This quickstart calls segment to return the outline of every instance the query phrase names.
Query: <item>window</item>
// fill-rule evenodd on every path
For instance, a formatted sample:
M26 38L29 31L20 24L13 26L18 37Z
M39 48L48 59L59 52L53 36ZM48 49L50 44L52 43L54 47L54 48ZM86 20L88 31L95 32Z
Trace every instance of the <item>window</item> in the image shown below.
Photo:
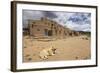
M48 30L46 29L44 29L44 32L45 36L48 36Z
M61 34L61 31L59 31L59 34Z
M37 31L40 31L40 29L37 29Z
M52 26L53 28L53 23Z
M33 23L32 25L32 29L34 27Z

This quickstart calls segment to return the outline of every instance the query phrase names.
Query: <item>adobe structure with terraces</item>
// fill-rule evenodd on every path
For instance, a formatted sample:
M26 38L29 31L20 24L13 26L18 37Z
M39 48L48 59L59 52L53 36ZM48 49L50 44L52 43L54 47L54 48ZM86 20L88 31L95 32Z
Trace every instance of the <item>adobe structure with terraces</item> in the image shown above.
M39 20L28 20L28 27L29 31L28 31L30 36L39 37L43 37L47 36L54 37L60 37L73 36L78 36L79 34L79 32L74 31L66 27L65 27L54 21L46 18L42 18Z

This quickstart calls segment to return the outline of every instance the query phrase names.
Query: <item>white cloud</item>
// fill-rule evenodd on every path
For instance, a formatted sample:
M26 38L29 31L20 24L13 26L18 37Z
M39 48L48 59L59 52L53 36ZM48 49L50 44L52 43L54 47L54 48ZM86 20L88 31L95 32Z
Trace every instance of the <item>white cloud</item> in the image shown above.
M91 24L89 22L90 22L90 17L87 16L88 15L88 13L77 13L77 15L75 15L76 13L72 13L70 12L70 13L67 12L67 13L64 12L63 13L57 12L56 15L58 15L58 18L55 19L53 19L56 20L58 23L62 24L64 26L68 27L69 28L73 30L76 30L76 31L91 31ZM74 22L68 20L70 17L74 17L74 20L76 17L77 19L82 20L78 22L76 21ZM83 17L85 18L85 20L83 20ZM84 16L82 17L82 15ZM75 16L74 15L75 15Z
M70 22L69 22L65 25L68 25L66 26L72 29L72 30L81 31L91 31L91 26L92 25L88 24L81 25Z
M33 10L23 10L23 23L24 27L27 27L28 21L27 20L31 19L32 20L36 20L44 16L42 11L34 11L33 13Z
M91 24L86 22L90 22L90 16L88 16L88 13L77 13L73 12L75 13L71 12L55 12L51 11L53 12L46 11L48 12L44 11L40 11L28 10L24 10L23 13L23 17L24 27L27 27L27 20L30 19L36 20L41 18L42 17L47 17L44 15L47 15L48 19L50 15L50 19L51 19L57 22L62 25L67 27L73 30L80 31L90 31L91 29ZM69 21L69 17L70 18L73 17L74 18L74 23L73 20ZM82 19L83 19L83 17L84 17L87 19L83 21ZM75 20L78 19L79 23L76 21ZM54 18L52 17L57 16Z

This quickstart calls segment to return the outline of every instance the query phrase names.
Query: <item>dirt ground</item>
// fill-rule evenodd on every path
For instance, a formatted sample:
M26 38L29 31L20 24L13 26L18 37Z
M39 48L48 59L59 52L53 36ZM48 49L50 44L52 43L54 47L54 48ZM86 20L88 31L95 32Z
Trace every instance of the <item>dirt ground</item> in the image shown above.
M91 49L90 45L91 39L88 37L84 35L80 36L68 37L64 39L51 39L53 40L49 39L51 40L45 39L36 39L35 37L35 39L28 36L24 36L23 39L23 62L33 62L48 61L57 61L64 60L62 61L67 60L83 60L90 59L91 57L91 51L90 47ZM45 60L40 59L39 54L40 51L45 48L51 47L52 46L56 48L57 48L56 53L55 55L47 57L49 58Z

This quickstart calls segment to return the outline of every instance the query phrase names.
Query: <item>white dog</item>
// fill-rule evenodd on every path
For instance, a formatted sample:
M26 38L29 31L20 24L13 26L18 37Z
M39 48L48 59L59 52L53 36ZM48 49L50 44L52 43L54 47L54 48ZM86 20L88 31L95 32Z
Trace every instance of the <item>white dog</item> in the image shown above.
M55 55L56 48L50 47L51 48L42 49L44 50L40 51L39 56L41 59L48 59L48 56L52 56Z

